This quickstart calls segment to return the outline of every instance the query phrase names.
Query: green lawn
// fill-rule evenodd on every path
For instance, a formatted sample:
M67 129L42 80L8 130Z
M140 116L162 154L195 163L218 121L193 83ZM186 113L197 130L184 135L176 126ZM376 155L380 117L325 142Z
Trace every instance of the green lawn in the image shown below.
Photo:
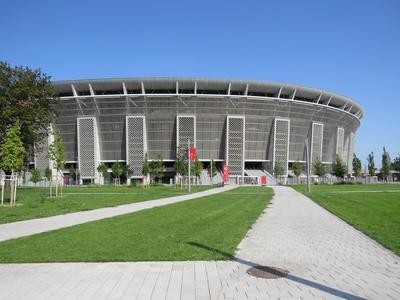
M270 188L262 187L242 187L226 192L193 200L141 211L108 219L88 223L72 227L8 241L0 243L0 262L62 262L127 261L204 260L214 260L229 259L233 256L235 249L272 197L273 192Z
M313 185L311 188L311 193L307 193L304 185L293 186L293 188L303 193L328 210L366 234L397 254L400 255L400 185L378 184L372 184L370 185Z
M138 202L155 199L169 197L188 193L187 188L181 189L177 189L173 186L165 186L161 185L146 188L129 186L121 186L117 187L111 186L75 186L64 188L64 195L58 198L52 197L48 197L49 189L45 188L18 188L17 197L17 206L13 207L8 207L9 197L9 191L5 192L7 206L0 206L0 224L36 218L39 218L68 213L95 209L97 208L115 206L123 204ZM192 192L202 191L211 187L209 186L193 186Z

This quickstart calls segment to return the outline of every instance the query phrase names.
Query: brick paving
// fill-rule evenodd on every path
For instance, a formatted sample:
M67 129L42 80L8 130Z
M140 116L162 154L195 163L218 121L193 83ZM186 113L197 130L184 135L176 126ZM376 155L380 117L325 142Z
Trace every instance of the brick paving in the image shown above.
M0 265L0 299L400 299L400 258L299 193L287 187L276 186L274 199L257 221L239 246L235 261L148 262L126 263L6 264ZM245 272L249 267L258 264L266 265L286 269L291 273L286 278L274 279L261 279L250 276ZM206 244L196 246L210 249Z

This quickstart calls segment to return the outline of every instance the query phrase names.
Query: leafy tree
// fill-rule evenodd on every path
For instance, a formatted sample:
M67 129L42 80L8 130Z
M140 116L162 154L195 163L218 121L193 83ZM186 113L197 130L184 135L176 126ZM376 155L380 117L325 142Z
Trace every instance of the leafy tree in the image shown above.
M122 166L118 161L117 161L113 163L112 168L112 174L114 178L118 179L118 181L120 181L120 177L121 177L123 171Z
M21 137L21 134L19 122L18 121L8 129L6 137L3 144L2 143L0 151L1 155L0 168L6 171L11 171L11 174L15 179L16 173L20 172L24 164L24 155L25 151ZM15 181L11 188L11 198L10 205L15 204L16 198L16 183Z
M0 145L4 143L8 129L19 121L21 133L21 139L24 150L24 162L28 162L33 153L34 145L36 149L40 149L43 142L47 137L49 126L52 122L55 116L53 107L59 102L57 95L49 77L39 69L31 69L27 67L13 67L5 62L0 62Z
M76 180L76 169L71 165L69 169L69 175L71 179Z
M216 177L217 172L218 172L216 164L214 160L211 160L211 161L208 167L208 172L209 176L213 178L215 175ZM211 167L212 165L212 169Z
M104 182L105 185L106 183L106 181L108 177L108 170L107 166L103 163L102 163L97 167L97 171L100 172L103 178Z
M162 158L161 155L157 155L157 160L154 160L149 163L150 174L151 180L152 182L157 181L157 183L162 176L165 169L164 163Z
M327 172L326 171L325 166L319 158L316 158L313 164L314 173L318 176L321 177L325 176Z
M133 174L133 172L129 164L126 164L122 166L122 176L123 176L127 179L131 177Z
M376 169L374 159L374 155L372 151L368 156L367 158L368 164L368 171L370 176L375 176Z
M398 157L397 157L393 160L391 168L396 171L399 171L400 173L400 155L399 153Z
M41 177L40 170L36 169L33 169L31 173L31 177L30 181L31 181L36 185L37 183L41 181Z
M283 167L281 165L280 161L277 161L274 166L273 172L274 174L274 176L278 177L283 175Z
M361 176L362 165L361 160L357 157L355 153L353 155L352 165L355 178Z
M50 182L52 177L52 172L50 168L48 167L46 167L45 172L44 174L46 179Z
M177 157L174 166L177 173L178 174L182 176L186 176L188 173L188 166L187 162L184 158L181 152L178 148L177 155Z
M194 162L192 167L193 175L194 175L198 178L199 178L203 169L203 166L201 160L200 162L196 156L196 158Z
M340 155L336 155L336 158L333 164L333 174L339 178L341 178L343 179L347 172L347 167L345 163L343 161L339 156Z
M293 165L292 169L293 171L293 172L297 178L297 182L299 178L299 177L301 174L301 163L297 160Z
M390 169L391 163L389 154L386 150L385 147L383 147L382 162L381 174L383 179L386 181L387 181L387 178L390 174Z
M60 133L57 129L54 136L54 141L49 145L47 158L53 161L53 166L57 171L57 177L58 179L58 174L60 174L62 179L63 179L63 175L62 170L64 168L65 164L65 152L62 138ZM57 178L56 191L56 198L58 195L58 187L59 183ZM61 190L61 196L62 194L62 189ZM62 183L61 186L62 187Z

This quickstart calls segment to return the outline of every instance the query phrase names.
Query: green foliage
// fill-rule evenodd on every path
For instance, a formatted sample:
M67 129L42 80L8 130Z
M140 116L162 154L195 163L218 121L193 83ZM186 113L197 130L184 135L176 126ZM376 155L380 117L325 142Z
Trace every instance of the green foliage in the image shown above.
M48 167L46 167L45 172L45 174L44 174L47 180L50 181L52 177L52 170Z
M31 181L35 184L41 181L41 175L39 170L37 169L33 169L31 172L31 177L30 181Z
M292 169L294 174L295 174L296 177L299 177L301 174L301 163L297 160L293 165Z
M313 165L314 172L317 176L321 177L325 176L327 172L325 166L319 158L317 157L314 162Z
M336 158L333 164L333 174L339 178L341 178L343 179L347 172L347 167L343 161L339 156L340 155L336 155Z
M361 176L361 171L362 167L361 160L357 157L355 153L353 155L353 159L352 164L353 168L354 176L357 177Z
M391 168L396 171L399 171L400 173L400 155L399 153L398 157L397 157L393 160Z
M387 178L390 174L390 167L391 165L389 153L386 151L385 147L383 147L382 162L381 175L386 181L387 179Z
M197 156L195 160L193 163L192 172L193 170L193 175L197 177L200 177L201 173L201 172L203 169L202 162L198 160Z
M13 126L8 129L4 142L1 146L0 152L1 154L0 168L6 171L20 171L24 164L24 156L25 150L21 138L21 134L19 122L17 121Z
M108 178L108 170L107 166L103 163L102 163L97 167L97 171L101 173L104 180L104 183L106 183L106 181Z
M48 156L47 154L48 159L52 160L54 168L58 170L58 171L64 168L65 164L65 154L63 142L63 141L60 133L58 129L55 133L54 137L54 141L49 145L48 152Z
M70 178L74 179L75 181L76 179L76 169L71 165L69 169L69 174Z
M7 129L14 125L18 120L21 126L21 139L25 152L24 159L26 163L33 153L33 145L39 150L48 134L48 129L54 118L54 112L53 107L59 102L57 95L49 77L39 69L31 69L27 67L13 67L5 62L0 62L0 145L3 144L6 136Z
M368 164L368 171L370 176L375 176L376 172L376 169L374 159L374 155L372 151L368 156L367 158Z
M181 151L179 149L178 147L177 153L177 157L175 162L174 167L178 175L184 176L188 175L188 164L186 160L184 158Z
M144 176L148 176L150 173L150 167L148 159L148 156L146 152L143 164L143 171L142 171Z
M275 177L278 177L283 175L283 167L281 165L280 161L277 161L274 166L273 172Z
M126 164L122 166L122 176L123 176L127 179L131 177L133 173L132 169L131 169L130 165Z
M157 160L154 160L149 163L150 175L152 183L153 182L159 182L163 175L164 170L165 172L165 167L161 155L157 155Z
M216 176L218 169L217 171L217 167L216 164L214 160L211 160L211 161L208 167L208 172L209 176L213 177ZM211 171L211 165L212 167L212 174Z
M121 176L123 172L123 171L121 163L120 163L117 161L113 163L112 168L112 172L113 178L118 178L119 180Z

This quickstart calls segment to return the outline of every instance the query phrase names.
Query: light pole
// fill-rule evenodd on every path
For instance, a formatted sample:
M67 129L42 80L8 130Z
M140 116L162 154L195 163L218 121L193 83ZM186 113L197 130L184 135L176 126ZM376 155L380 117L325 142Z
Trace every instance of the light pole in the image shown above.
M188 157L188 188L190 194L191 191L191 182L190 178L191 172L190 155L190 139L188 139L188 149L187 153Z
M310 163L309 146L308 139L306 139L306 157L307 173L307 191L310 192L311 192L310 177Z

